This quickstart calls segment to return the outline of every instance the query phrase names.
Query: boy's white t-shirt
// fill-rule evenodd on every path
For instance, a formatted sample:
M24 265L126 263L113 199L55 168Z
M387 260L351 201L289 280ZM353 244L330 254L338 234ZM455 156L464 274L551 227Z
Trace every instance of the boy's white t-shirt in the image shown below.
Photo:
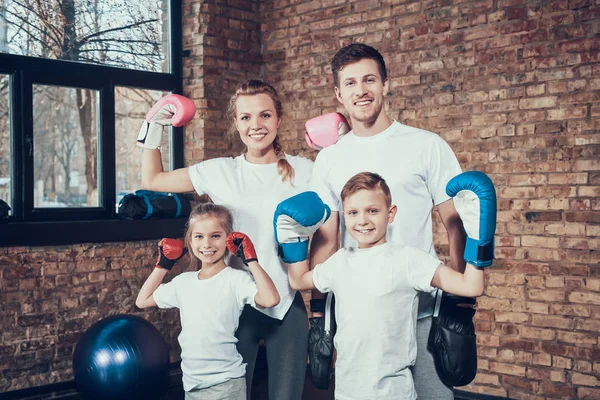
M242 310L246 304L255 306L254 299L257 292L256 284L248 272L227 267L212 278L202 280L198 279L198 272L186 272L177 276L170 282L159 286L152 295L159 308L179 308L182 329L178 339L181 349L181 364L184 390L201 389L225 382L231 379L245 376L246 366L236 348L237 339L235 335Z
M401 246L389 243L366 249L342 248L322 264L317 265L313 273L313 282L320 292L333 292L336 298L335 307L337 330L334 341L337 352L335 380L335 396L337 400L396 400L400 399L415 400L416 396L410 366L414 365L417 351L416 336L417 297L418 291L428 291L432 289L430 285L436 270L440 264L439 260L424 251L411 246Z
M393 203L397 206L398 211L392 224L388 225L387 240L394 243L413 246L428 252L437 258L433 242L432 221L432 207L451 199L445 192L445 188L450 179L462 172L459 164L451 148L441 137L431 132L401 124L395 121L387 129L376 135L368 137L355 136L352 130L335 144L320 151L315 161L311 183L312 188L333 211L339 211L341 231L341 247L357 247L356 241L346 232L342 210L341 197L342 188L351 177L361 172L373 172L382 176L390 188ZM421 296L419 318L432 315L433 303L433 296Z
M283 182L277 171L276 164L255 164L247 162L244 155L233 158L220 158L208 160L189 167L189 175L197 194L208 194L214 203L225 206L231 211L234 221L234 230L242 232L249 236L255 247L259 263L272 279L280 295L280 302L276 307L261 309L263 313L277 319L283 319L295 296L295 291L290 287L287 272L287 265L280 260L274 234L273 219L275 208L280 202L301 192L309 190L313 162L303 157L286 155L286 159L294 169L295 176L293 186L287 181ZM238 268L248 268L236 257L231 257L229 264Z

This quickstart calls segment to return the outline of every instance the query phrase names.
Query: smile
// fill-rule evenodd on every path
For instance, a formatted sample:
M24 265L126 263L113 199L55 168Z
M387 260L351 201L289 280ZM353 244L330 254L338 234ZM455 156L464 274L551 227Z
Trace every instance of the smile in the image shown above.
M374 228L370 228L372 229L355 229L355 231L360 233L363 234L368 234L372 232L373 230L374 232Z
M259 140L267 136L267 133L259 133L255 134L252 134L248 135L251 139L255 140Z
M354 103L356 106L361 107L365 107L371 104L372 102L372 100L362 100Z
M208 257L212 256L217 252L215 251L199 251L202 255Z

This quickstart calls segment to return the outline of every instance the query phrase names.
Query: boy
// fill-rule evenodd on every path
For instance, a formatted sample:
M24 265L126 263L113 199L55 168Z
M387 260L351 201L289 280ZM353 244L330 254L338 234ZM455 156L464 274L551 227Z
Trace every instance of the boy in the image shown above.
M443 264L435 257L415 247L388 243L386 239L387 228L395 218L397 207L393 205L389 188L381 176L364 171L354 176L344 186L341 195L345 229L358 243L358 248L342 248L326 261L310 271L307 260L289 264L288 272L291 286L296 290L317 289L322 292L333 291L336 297L337 332L334 341L337 350L335 396L336 400L367 399L402 399L413 400L417 398L410 368L416 360L416 327L418 300L418 291L430 291L432 286L462 296L480 296L484 288L484 272L473 265L481 263L471 250L488 245L495 229L495 193L490 180L483 173L464 173L451 180L447 187L448 194L453 197L469 237L465 254L467 265L464 275ZM303 204L304 209L319 208L313 204Z

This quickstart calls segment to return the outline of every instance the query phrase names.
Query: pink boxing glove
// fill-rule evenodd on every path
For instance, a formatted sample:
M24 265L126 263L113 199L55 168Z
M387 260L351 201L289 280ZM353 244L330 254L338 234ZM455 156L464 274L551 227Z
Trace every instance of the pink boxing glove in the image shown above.
M341 113L334 112L310 119L305 124L306 131L305 136L306 141L309 147L318 150L327 147L336 143L340 137L350 131L349 125L345 117Z
M171 94L162 98L156 102L146 115L146 118L141 127L137 139L137 144L142 147L150 149L156 149L161 147L163 127L171 125L175 127L179 127L188 123L194 116L196 111L196 107L193 101L183 96L175 94Z

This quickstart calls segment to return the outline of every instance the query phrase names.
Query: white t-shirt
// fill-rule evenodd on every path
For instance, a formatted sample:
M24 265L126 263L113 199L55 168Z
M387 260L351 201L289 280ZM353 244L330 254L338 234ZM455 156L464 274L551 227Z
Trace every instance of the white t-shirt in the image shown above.
M389 242L369 249L342 248L326 261L315 268L312 278L316 287L321 292L332 291L336 296L335 309L337 328L334 343L337 350L335 381L335 397L339 400L397 400L401 399L414 400L416 396L410 366L414 365L416 358L416 331L417 297L418 291L431 290L431 281L440 263L438 259L415 247L395 245Z
M225 206L231 211L234 221L234 230L242 232L249 236L255 247L259 263L272 279L280 295L280 302L276 307L261 309L260 311L274 318L282 319L291 305L295 294L289 285L286 264L281 261L278 255L274 234L273 220L275 208L280 202L301 192L309 190L313 162L303 157L286 155L286 159L295 170L294 186L290 185L289 181L282 182L281 177L277 171L276 164L250 164L242 155L235 158L220 158L208 160L189 167L189 175L193 185L198 194L208 194L214 203ZM246 268L237 257L231 257L230 265L240 268Z
M236 348L237 339L234 334L237 329L241 312L246 304L255 306L254 299L257 292L256 285L248 272L227 267L212 278L202 280L198 279L198 272L186 272L177 276L170 282L159 286L152 295L159 308L179 308L182 329L178 339L181 349L181 364L184 390L200 389L222 383L230 379L245 376L246 366Z
M385 131L370 137L358 137L352 131L340 139L336 144L321 150L315 161L311 183L312 188L333 211L339 211L342 239L341 247L357 247L357 243L345 230L341 199L342 188L351 177L360 172L370 172L377 173L383 177L390 188L393 202L398 209L394 222L388 226L387 240L398 244L414 246L436 256L433 239L431 210L433 206L449 200L449 196L445 193L445 188L450 179L462 172L459 164L452 150L444 140L436 134L420 129L401 124L395 121ZM420 295L419 318L432 315L434 299L432 295Z

